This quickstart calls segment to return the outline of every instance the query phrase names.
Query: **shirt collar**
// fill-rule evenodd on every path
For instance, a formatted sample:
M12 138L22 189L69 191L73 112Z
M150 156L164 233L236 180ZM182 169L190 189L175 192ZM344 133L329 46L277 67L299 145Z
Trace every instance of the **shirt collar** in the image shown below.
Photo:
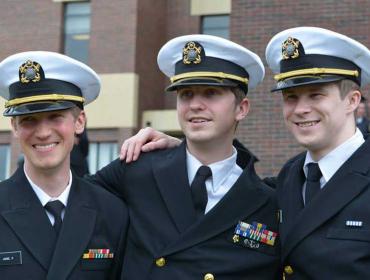
M350 157L365 141L363 135L357 127L354 135L326 155L317 162L318 163L323 176L327 183L330 179L336 172ZM309 151L306 153L306 157L303 170L307 178L307 164L315 161L313 160L311 155Z
M24 171L25 175L31 186L34 191L39 199L43 207L50 201L53 201L58 200L63 203L63 204L66 208L67 204L71 186L72 184L72 174L70 170L69 173L69 178L70 178L67 186L63 192L57 197L51 197L38 186L32 181L28 175L27 174L25 169Z
M221 186L223 180L228 177L228 175L232 172L235 165L236 165L237 153L235 147L233 147L233 152L231 156L223 160L208 165L211 169L212 173L211 182L212 188L214 192ZM187 167L189 183L190 185L194 179L194 178L199 167L203 165L200 161L193 156L187 149L186 151L187 157L186 162L187 160Z

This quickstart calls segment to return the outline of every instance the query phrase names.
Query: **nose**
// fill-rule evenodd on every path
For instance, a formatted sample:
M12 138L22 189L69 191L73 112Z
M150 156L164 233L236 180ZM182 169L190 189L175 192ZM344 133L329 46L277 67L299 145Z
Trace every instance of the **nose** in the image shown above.
M44 139L48 138L51 134L51 130L49 125L47 121L44 120L39 122L36 125L36 134L34 135L40 139Z
M198 94L194 94L194 95L191 99L189 103L190 108L193 110L201 110L205 108L204 101L202 97L202 95Z
M300 96L298 99L294 108L294 112L297 114L305 114L310 112L311 110L311 105L308 99L303 96Z

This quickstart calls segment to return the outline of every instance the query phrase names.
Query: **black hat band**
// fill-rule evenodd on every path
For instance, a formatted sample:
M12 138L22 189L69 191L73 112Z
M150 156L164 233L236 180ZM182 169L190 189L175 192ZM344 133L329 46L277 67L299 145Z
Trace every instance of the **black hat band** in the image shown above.
M6 102L5 107L15 106L20 105L26 103L42 101L62 101L64 100L77 102L84 103L85 99L82 96L81 90L78 87L71 83L59 80L53 79L44 79L36 83L30 83L26 84L21 82L16 82L9 86L9 91L10 95L9 97L9 101Z
M282 81L288 79L296 78L304 76L319 76L334 75L347 77L355 82L360 85L361 83L361 71L359 67L350 61L340 58L331 56L312 54L301 56L296 59L282 60L280 63L280 73L274 76L275 80Z
M207 77L214 78L229 79L234 80L247 86L248 82L249 75L244 68L234 63L220 58L211 57L203 56L201 63L197 64L194 63L188 64L183 63L183 60L178 61L175 66L175 75L171 79L172 83L177 81L181 79L188 78Z

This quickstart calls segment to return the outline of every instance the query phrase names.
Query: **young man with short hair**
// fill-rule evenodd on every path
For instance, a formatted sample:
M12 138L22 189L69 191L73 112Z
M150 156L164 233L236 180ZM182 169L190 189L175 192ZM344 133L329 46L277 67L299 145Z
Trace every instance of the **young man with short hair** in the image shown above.
M20 144L24 157L24 162L10 178L0 183L0 279L48 279L52 280L79 279L119 279L121 270L122 254L128 218L127 209L121 201L106 191L76 176L70 169L70 153L74 144L75 135L84 132L85 116L83 106L93 101L100 93L100 80L95 72L89 67L75 60L63 55L51 52L34 51L15 54L0 62L0 95L6 99L4 116L10 117L13 132Z
M254 167L255 157L239 144L233 145L234 134L238 122L246 117L249 109L249 102L245 94L263 80L264 72L263 64L256 54L230 41L209 35L189 35L175 38L164 45L158 54L158 66L172 80L168 90L177 92L177 109L179 121L186 138L177 148L145 154L132 165L117 160L101 170L94 177L95 181L123 197L129 207L130 221L124 265L123 279L205 279L209 280L252 279L280 279L279 244L277 234L277 211L274 191L264 184L255 173Z
M361 100L360 87L370 84L370 51L360 43L341 34L324 29L312 27L299 27L283 31L272 38L266 49L266 58L270 67L276 75L277 85L273 91L282 91L283 101L283 115L288 128L295 138L307 151L295 157L287 162L278 176L278 191L279 204L282 211L282 222L280 229L282 244L282 256L286 279L366 279L370 277L370 252L368 248L370 225L370 166L368 158L370 151L370 144L356 126L354 113Z
M278 177L277 190L281 224L279 228L282 244L282 260L284 264L285 279L368 279L370 275L370 253L368 244L370 240L370 166L369 161L370 143L356 127L354 113L361 100L360 88L370 84L370 51L360 43L341 34L320 28L310 27L299 27L283 31L272 38L266 49L266 59L272 71L276 74L277 86L272 91L282 91L284 117L287 127L296 139L307 151L289 160L284 166ZM176 145L177 141L150 129L144 129L123 145L122 152L129 160L136 159L141 149L145 151ZM155 140L142 146L149 139Z

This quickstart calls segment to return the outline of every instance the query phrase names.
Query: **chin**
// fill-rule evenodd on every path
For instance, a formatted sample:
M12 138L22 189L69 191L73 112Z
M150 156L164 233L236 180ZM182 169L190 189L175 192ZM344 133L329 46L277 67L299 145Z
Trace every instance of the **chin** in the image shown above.
M37 166L39 168L37 169L46 170L51 170L55 169L58 165L49 163L43 163L45 164L41 164Z
M297 137L295 138L299 145L304 146L302 147L307 147L311 145L312 145L312 141L310 139L306 139L303 137Z
M191 142L195 144L203 144L211 141L212 139L212 138L206 135L190 135L186 137L188 142Z
M299 142L299 144L307 150L311 152L321 151L319 150L321 150L323 145L318 141L306 141L302 142Z
M35 164L36 167L40 169L44 169L47 170L47 169L51 170L59 167L60 165L61 167L61 162L54 159L48 160L44 159L46 160L39 162Z

